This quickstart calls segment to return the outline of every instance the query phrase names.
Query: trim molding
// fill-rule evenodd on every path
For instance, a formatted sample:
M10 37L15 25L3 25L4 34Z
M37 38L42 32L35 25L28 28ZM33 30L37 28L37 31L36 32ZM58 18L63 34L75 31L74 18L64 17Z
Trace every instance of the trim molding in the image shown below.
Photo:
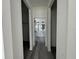
M54 0L50 0L48 4L48 6L50 9L52 5L54 1Z
M31 8L31 2L30 4L29 0L23 0L27 7L30 8Z

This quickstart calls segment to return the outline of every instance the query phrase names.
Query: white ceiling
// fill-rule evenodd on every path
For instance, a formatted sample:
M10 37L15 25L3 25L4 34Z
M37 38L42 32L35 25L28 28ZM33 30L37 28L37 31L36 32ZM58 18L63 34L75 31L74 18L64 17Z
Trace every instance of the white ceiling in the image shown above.
M48 4L50 0L30 0L30 1L33 7L34 6L48 6Z

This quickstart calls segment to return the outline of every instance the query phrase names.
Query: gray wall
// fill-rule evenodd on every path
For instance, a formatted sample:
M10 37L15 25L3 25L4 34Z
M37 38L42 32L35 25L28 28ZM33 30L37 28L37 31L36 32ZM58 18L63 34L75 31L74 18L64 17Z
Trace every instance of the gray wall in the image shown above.
M68 0L68 31L67 35L68 33L67 37L68 35L67 40L67 59L76 59L76 1L74 0Z
M32 9L32 14L33 18L38 17L46 17L47 19L47 6L33 6Z
M23 40L25 41L29 41L29 10L23 1L22 2L22 24L23 28L22 26L23 30Z
M57 38L56 45L57 49L56 47L57 51L56 49L57 54L56 52L57 56L56 54L57 58L58 59L66 59L66 54L67 50L66 52L67 48L67 32L68 26L67 28L68 22L68 0L57 0Z
M16 59L23 59L23 43L22 30L22 19L21 6L21 0L10 0L11 4L10 2L11 8L11 23L12 27L11 25L12 31L12 36L13 50L13 58Z
M3 31L3 35L4 47L5 52L4 50L5 53L5 57L3 58L8 59L13 59L13 49L12 45L13 47L12 40L12 35L11 22L11 15L10 4L10 0L2 0L2 23Z
M57 1L55 0L51 8L51 31L52 29L51 34L51 43L52 47L56 47L56 31L57 19Z

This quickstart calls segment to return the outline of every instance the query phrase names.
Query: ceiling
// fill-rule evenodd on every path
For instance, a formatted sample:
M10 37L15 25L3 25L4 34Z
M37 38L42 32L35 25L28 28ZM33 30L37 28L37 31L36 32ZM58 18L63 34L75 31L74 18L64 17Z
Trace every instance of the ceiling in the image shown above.
M33 7L34 6L48 6L48 4L50 0L30 0L30 1Z

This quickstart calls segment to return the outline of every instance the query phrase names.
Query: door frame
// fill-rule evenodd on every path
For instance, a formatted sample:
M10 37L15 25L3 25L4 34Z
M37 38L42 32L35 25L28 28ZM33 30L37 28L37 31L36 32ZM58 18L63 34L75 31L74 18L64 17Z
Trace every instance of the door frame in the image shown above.
M3 15L2 19L3 25L2 23L3 27L3 36L4 40L3 38L4 44L4 48L7 48L5 49L4 50L5 59L24 59L23 52L23 42L22 27L22 13L21 9L22 11L21 6L21 0L3 0L2 4L3 2L2 8L3 6L3 12L2 17ZM26 1L26 5L29 9L29 13L31 13L31 8L30 10L31 6L28 0L23 0ZM31 42L30 47L31 45L30 50L32 50L32 45L31 47L32 43ZM31 20L31 16L29 15L30 21L29 19L29 23ZM32 40L30 37L30 42ZM29 28L31 28L30 26ZM31 38L31 35L30 36Z
M29 11L29 48L30 46L29 50L32 50L33 48L33 42L31 41L33 41L32 28L32 13L31 6L28 0L23 0Z
M76 16L76 1L74 0L57 0L57 28L56 32L57 30L56 36L57 40L56 38L56 59L75 59L76 57L76 19L75 21L76 17L75 14ZM48 30L48 33L51 34L51 30L50 29L52 28L50 28L51 26L51 10L50 9L54 1L55 0L50 0L48 6L48 24L49 22L48 26L50 26ZM48 36L48 40L49 38L48 45L49 43L48 47L48 51L51 51L51 38L49 34ZM71 50L72 47L72 52Z
M51 51L51 8L53 4L54 0L50 0L48 4L47 13L47 34L48 32L47 37L47 45L48 51Z
M32 50L33 48L34 43L32 42L34 41L33 34L33 24L32 15L32 11L30 2L27 0L23 0L28 8L29 12L29 38L30 46L29 50Z

